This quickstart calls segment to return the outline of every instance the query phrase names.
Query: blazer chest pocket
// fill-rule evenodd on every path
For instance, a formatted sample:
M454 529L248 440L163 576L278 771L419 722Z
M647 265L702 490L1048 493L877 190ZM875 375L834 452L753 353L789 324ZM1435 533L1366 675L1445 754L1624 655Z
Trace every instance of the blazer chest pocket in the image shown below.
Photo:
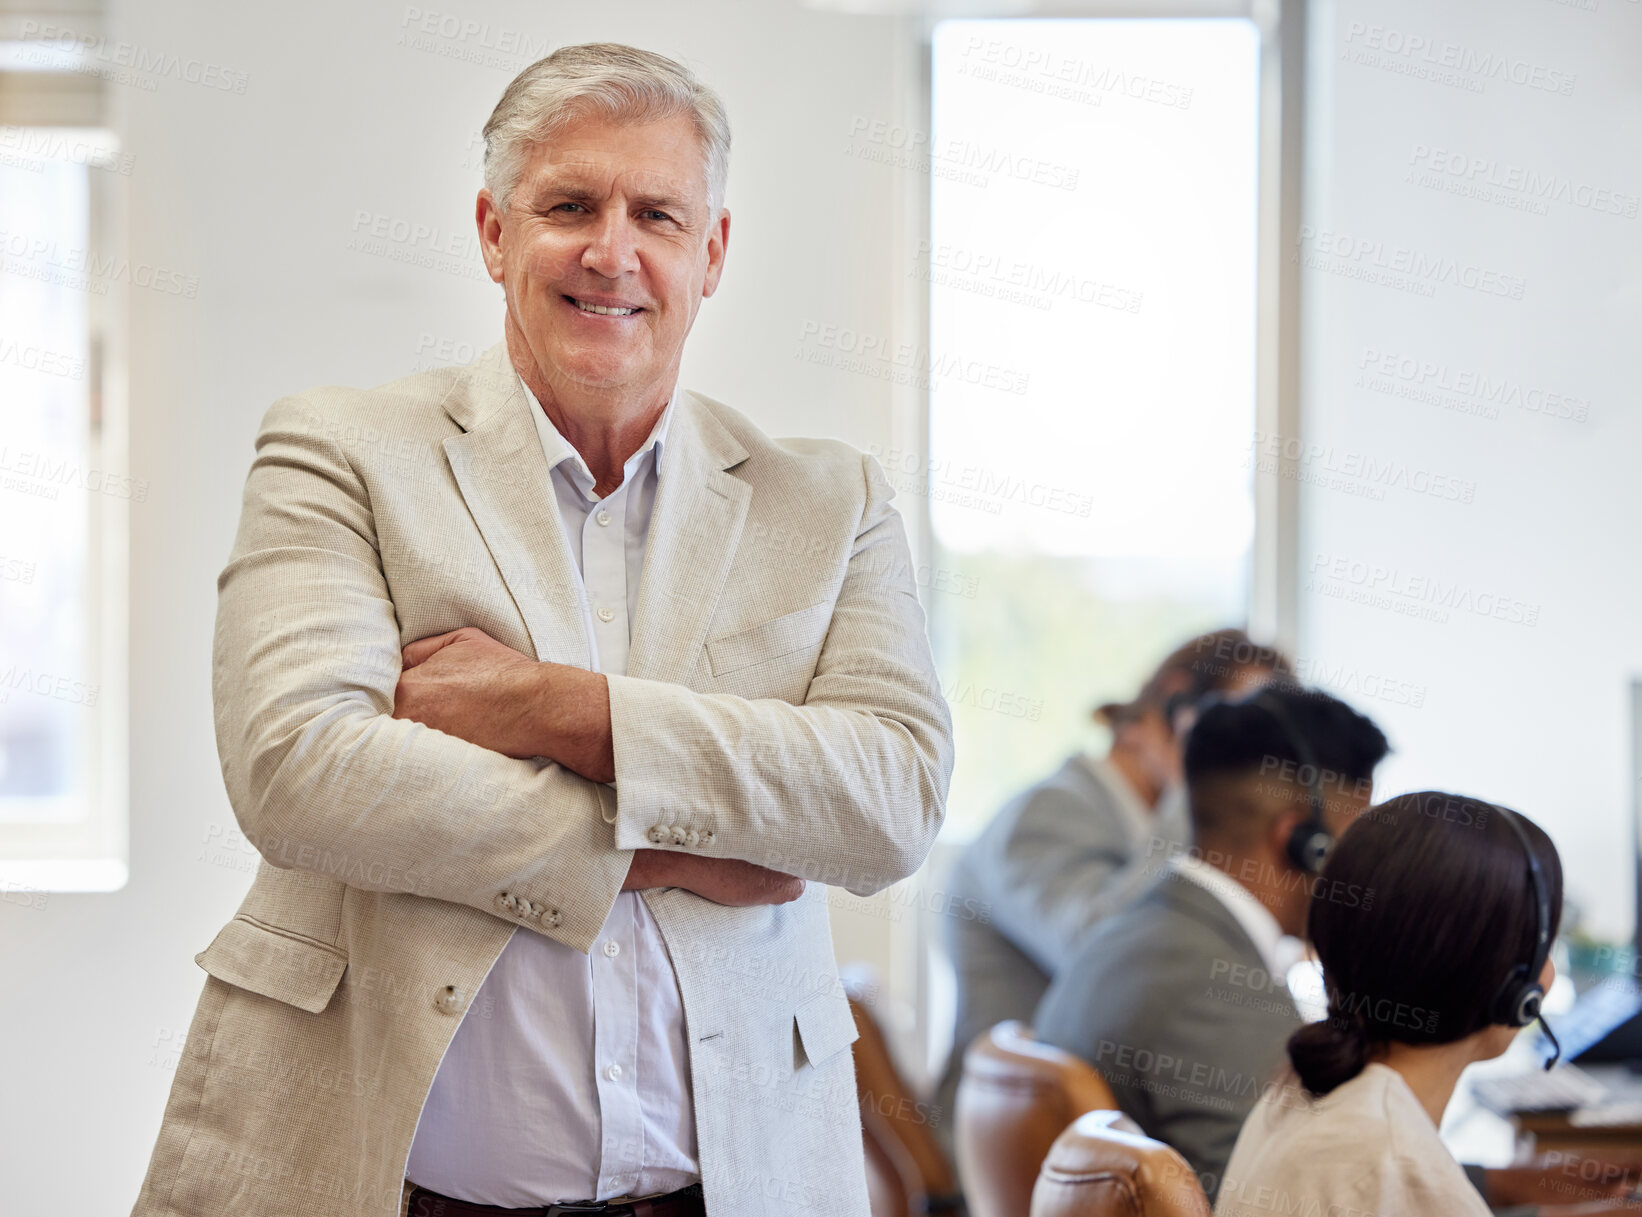
M838 994L824 993L810 998L797 1007L794 1016L795 1027L805 1060L812 1066L818 1066L850 1046L859 1036L853 1013L847 1000Z
M828 600L708 641L706 648L711 673L718 677L764 662L817 647L824 638L831 620L833 604Z
M225 925L207 949L195 956L195 962L211 975L232 985L315 1014L325 1010L347 966L347 957L335 949L308 938L293 935L244 916L238 916Z

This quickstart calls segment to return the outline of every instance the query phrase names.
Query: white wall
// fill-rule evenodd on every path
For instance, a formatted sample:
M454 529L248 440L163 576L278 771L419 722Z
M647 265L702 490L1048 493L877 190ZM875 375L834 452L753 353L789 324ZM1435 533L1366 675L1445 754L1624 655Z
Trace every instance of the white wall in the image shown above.
M535 55L504 55L488 66L452 56L485 53L478 40L423 35L439 53L400 46L409 6L393 3L291 3L272 9L181 0L115 1L110 37L246 74L242 96L160 76L156 88L109 86L132 165L128 186L130 256L199 278L193 301L137 290L130 299L131 472L151 487L132 513L131 883L115 895L50 895L43 910L0 903L6 972L0 1146L7 1210L104 1217L130 1208L154 1139L176 1054L204 976L191 960L232 913L249 882L253 855L222 844L232 819L218 772L210 712L209 655L217 576L231 543L256 423L276 396L320 383L376 384L417 367L422 336L481 349L500 337L501 303L468 240L478 173L472 140L508 80ZM889 389L873 378L794 361L805 322L888 334L890 293L883 290L897 171L845 153L855 115L890 120L891 38L884 22L808 12L795 4L642 0L617 6L508 3L462 4L463 15L541 47L603 38L635 43L683 58L725 95L736 134L728 201L735 219L722 291L702 309L684 382L729 401L774 433L832 434L861 446L889 443ZM349 249L360 210L433 227L463 251L433 270ZM883 938L882 925L869 922L859 939ZM841 934L841 954L868 949Z
M1400 752L1382 771L1384 792L1433 786L1476 793L1522 810L1550 830L1562 852L1570 891L1604 933L1628 935L1633 905L1628 680L1642 674L1642 478L1636 474L1642 434L1636 387L1642 383L1642 159L1642 4L1632 0L1325 0L1313 12L1306 220L1316 234L1303 242L1303 430L1323 451L1301 458L1302 649L1318 676L1333 672L1346 696L1383 723ZM1517 386L1526 405L1502 404L1487 418L1467 378ZM1431 365L1375 378L1370 351ZM1436 402L1397 395L1423 387ZM1550 414L1586 410L1583 422Z

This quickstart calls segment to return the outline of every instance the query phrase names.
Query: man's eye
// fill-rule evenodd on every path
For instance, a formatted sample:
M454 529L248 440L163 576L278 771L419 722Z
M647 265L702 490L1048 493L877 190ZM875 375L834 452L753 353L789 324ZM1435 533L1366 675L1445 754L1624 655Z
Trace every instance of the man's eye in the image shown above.
M581 204L573 202L565 202L555 206L550 210L558 211L572 208L585 210Z
M666 213L656 209L648 209L642 213L645 219L649 219L665 221L672 218Z

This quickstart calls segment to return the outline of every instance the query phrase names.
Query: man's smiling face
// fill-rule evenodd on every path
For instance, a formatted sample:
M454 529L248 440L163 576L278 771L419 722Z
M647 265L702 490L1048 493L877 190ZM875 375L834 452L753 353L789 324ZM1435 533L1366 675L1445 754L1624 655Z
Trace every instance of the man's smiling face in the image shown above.
M688 115L640 123L591 117L573 120L548 142L535 145L503 214L484 190L477 209L483 252L492 279L504 285L510 328L515 328L552 393L606 393L622 398L669 390L676 377L683 344L703 299L714 292L721 274L729 223L728 213L710 214L702 143Z

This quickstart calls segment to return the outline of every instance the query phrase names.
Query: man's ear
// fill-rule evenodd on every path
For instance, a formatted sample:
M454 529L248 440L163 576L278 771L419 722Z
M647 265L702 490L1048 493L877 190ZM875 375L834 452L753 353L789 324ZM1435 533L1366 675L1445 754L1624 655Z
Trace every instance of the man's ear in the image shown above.
M1310 805L1306 804L1286 808L1271 818L1267 825L1266 844L1274 856L1281 858L1288 863L1288 844L1296 828L1310 819Z
M475 219L478 232L481 253L489 276L497 283L503 282L503 237L502 214L488 188L481 188L476 199Z
M703 298L711 297L715 292L722 275L728 244L730 229L730 212L722 208L708 235L708 264L702 292Z

